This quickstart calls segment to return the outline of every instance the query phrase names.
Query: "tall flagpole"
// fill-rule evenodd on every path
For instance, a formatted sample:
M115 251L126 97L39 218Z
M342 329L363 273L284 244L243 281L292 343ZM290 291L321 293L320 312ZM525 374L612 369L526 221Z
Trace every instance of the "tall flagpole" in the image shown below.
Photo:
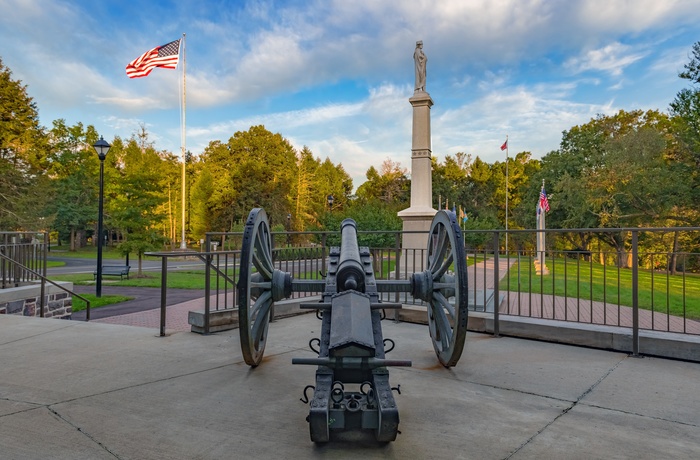
M183 33L182 44L183 70L183 87L181 113L181 145L182 167L182 219L181 240L180 249L187 249L185 230L186 220L186 58L185 33Z
M509 155L508 134L506 137L506 157L505 192L505 226L506 234L505 243L505 247L506 255L508 252L508 197L509 193L508 164Z

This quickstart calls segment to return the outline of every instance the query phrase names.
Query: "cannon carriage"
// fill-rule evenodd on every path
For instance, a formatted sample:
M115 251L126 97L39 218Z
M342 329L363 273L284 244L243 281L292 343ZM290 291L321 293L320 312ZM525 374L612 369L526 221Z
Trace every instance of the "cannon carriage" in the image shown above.
M322 325L320 337L311 340L310 347L319 356L314 358L294 358L291 363L317 366L315 384L305 387L303 401L309 402L310 410L308 418L311 440L318 443L329 442L334 434L349 431L372 431L377 441L388 442L396 439L399 422L398 410L389 381L389 366L411 366L410 360L387 359L386 354L394 348L394 341L383 337L381 323L387 309L400 309L402 304L381 301L381 293L406 292L426 303L430 336L439 362L447 368L456 365L463 351L467 325L467 271L463 237L454 213L440 210L434 217L428 236L426 269L403 280L375 280L369 248L358 246L356 222L349 218L341 223L341 246L331 248L328 260L328 272L323 280L295 280L289 273L273 268L272 241L266 214L262 207L251 210L245 225L238 285L240 339L243 357L248 365L255 367L262 361L274 302L290 297L294 292L320 293L321 301L300 304L302 308L317 310ZM309 399L306 393L310 388L314 392Z

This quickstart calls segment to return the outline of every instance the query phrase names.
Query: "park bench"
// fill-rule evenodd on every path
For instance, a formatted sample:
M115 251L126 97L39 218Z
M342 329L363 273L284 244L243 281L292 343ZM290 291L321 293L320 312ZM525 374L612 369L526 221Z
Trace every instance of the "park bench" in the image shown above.
M125 275L128 280L129 278L129 274L130 266L127 265L125 266L102 265L102 275L119 276L121 281ZM97 277L97 270L94 273L94 281Z

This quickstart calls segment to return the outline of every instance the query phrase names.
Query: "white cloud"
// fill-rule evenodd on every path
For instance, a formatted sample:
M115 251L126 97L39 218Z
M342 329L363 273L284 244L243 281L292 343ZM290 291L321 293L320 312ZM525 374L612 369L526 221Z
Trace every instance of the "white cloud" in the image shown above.
M698 2L683 0L618 0L614 1L606 0L589 0L581 2L572 2L576 16L580 18L581 24L594 29L607 31L616 30L622 33L638 32L665 25L672 21L692 21L692 17L697 18L698 10Z
M616 42L607 45L601 48L587 51L580 56L572 58L565 62L564 66L572 70L576 73L580 73L588 71L600 71L609 73L614 76L622 75L623 69L646 56L649 52L634 52L630 46Z

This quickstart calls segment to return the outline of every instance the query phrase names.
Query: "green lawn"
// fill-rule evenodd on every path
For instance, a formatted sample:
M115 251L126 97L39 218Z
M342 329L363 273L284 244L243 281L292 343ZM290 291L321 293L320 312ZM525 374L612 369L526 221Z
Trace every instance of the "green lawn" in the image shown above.
M132 297L117 295L104 295L98 299L94 294L81 294L81 296L87 298L90 302L91 309L98 308L104 306L114 304L134 299ZM77 297L73 297L72 302L72 311L75 312L81 311L86 309L86 303Z
M167 287L170 289L204 289L205 281L205 275L204 270L188 270L186 271L169 271L167 277ZM103 285L116 286L147 287L161 287L161 276L160 272L144 272L142 276L138 277L132 272L129 279L120 280L117 278L107 277L103 277ZM86 274L56 275L51 277L52 280L69 281L79 285L94 285L94 274L88 273ZM213 287L216 280L216 278L212 270L211 282ZM229 268L229 276L232 276L233 271Z
M502 279L499 285L499 289L514 291L550 294L599 301L628 306L632 306L632 269L618 269L614 267L569 259L547 259L546 264L551 274L540 277L535 274L534 266L530 260L513 263L508 276ZM668 313L693 319L700 319L700 277L692 274L667 276L665 272L654 272L652 281L652 272L645 270L639 270L638 302L640 308Z

